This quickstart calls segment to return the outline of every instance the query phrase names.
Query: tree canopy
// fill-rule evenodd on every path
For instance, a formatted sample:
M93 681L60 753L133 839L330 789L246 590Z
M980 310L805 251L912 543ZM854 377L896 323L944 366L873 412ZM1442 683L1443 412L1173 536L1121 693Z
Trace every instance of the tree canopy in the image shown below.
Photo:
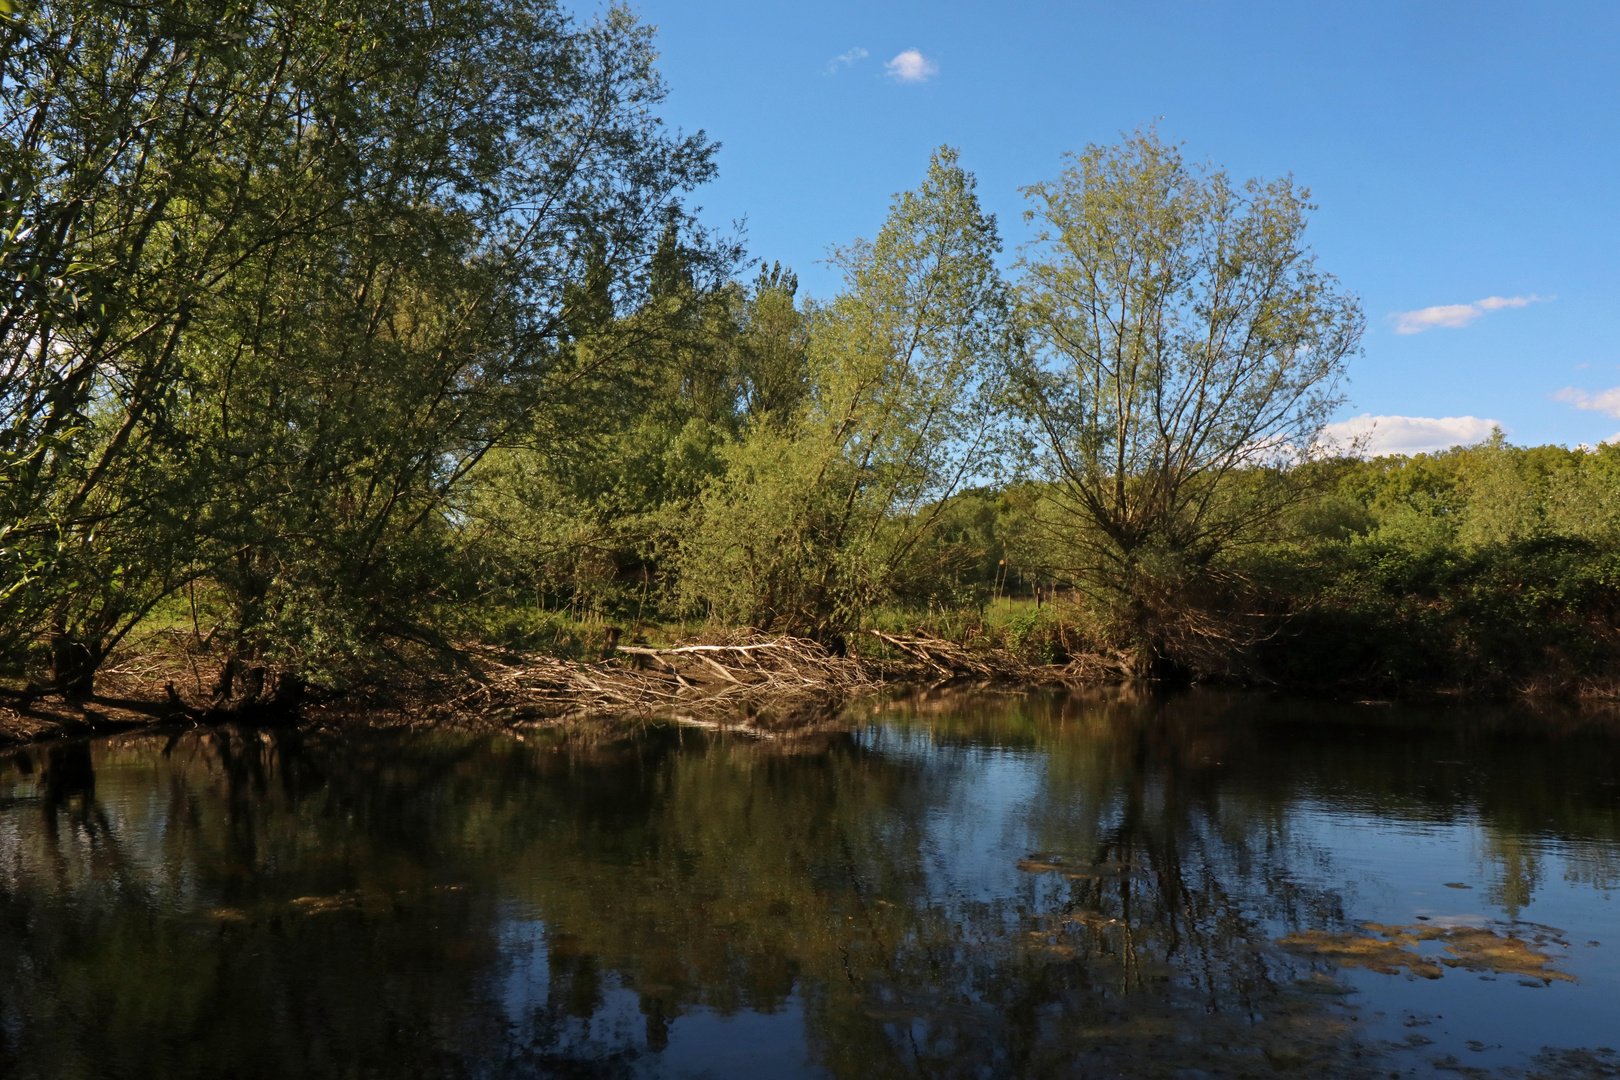
M1230 545L1254 537L1300 496L1302 472L1291 468L1314 450L1321 429L1343 399L1336 393L1364 322L1357 301L1319 268L1304 239L1309 193L1287 179L1234 185L1223 170L1192 165L1150 130L1073 156L1058 178L1026 187L1036 234L1020 259L1020 326L1027 337L1018 379L1041 474L1050 484L1044 504L1053 530L1055 568L1090 588L1104 590L1131 607L1140 635L1152 638L1152 598L1182 585L1188 570L1203 570Z
M1611 596L1600 568L1617 545L1609 451L1522 450L1499 443L1393 464L1335 458L1318 444L1364 329L1357 298L1321 267L1306 240L1311 195L1291 178L1237 182L1146 130L1070 155L1056 177L1025 187L1034 238L1010 261L959 149L939 147L874 235L828 249L843 282L830 296L808 296L791 267L749 260L739 239L705 229L693 195L717 173L717 143L666 125L653 31L620 6L579 18L553 0L454 0L402 7L352 0L43 0L0 12L0 666L15 695L91 696L111 654L135 638L191 677L187 694L205 708L236 709L454 669L472 644L600 654L617 636L751 628L850 647L852 632L882 624L1029 649L1048 661L1091 650L1138 674L1242 675L1288 669L1266 642L1328 626L1426 644L1406 651L1446 678L1500 680L1538 650L1583 673L1602 669L1607 646L1584 647ZM1460 614L1492 606L1523 607L1517 653ZM1375 649L1350 680L1412 671Z

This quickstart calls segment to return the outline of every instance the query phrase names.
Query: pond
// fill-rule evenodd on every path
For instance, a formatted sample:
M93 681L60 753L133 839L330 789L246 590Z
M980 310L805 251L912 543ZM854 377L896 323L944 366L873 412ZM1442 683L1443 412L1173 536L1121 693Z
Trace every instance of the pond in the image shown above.
M1172 697L951 694L864 704L806 730L765 736L663 722L610 732L188 730L25 748L0 757L0 1077L515 1077L1620 1076L1620 727L1600 717L1287 701L1195 692Z

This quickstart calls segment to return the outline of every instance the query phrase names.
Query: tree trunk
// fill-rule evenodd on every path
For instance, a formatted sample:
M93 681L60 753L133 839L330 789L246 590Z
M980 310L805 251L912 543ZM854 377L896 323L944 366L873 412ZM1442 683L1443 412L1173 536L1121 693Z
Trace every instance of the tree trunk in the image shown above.
M59 627L53 634L50 642L52 677L56 690L69 700L84 700L93 696L95 676L102 658L99 641L83 642L78 640L64 628Z

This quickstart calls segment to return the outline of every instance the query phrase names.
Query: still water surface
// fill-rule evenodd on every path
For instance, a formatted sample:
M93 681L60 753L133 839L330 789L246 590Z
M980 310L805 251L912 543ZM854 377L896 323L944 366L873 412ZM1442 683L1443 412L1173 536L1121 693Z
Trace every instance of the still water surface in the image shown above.
M1620 728L1602 719L1330 705L1201 694L1151 701L1014 696L949 697L865 706L812 732L768 737L658 724L624 735L196 731L27 748L0 759L0 1077L513 1077L1620 1076Z

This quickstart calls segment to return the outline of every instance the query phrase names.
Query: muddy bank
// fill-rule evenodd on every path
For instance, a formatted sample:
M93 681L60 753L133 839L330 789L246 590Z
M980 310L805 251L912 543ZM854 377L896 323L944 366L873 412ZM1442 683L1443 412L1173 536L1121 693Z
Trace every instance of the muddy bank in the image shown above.
M284 699L272 695L250 700L227 700L203 694L210 682L186 665L148 655L112 666L101 681L105 691L83 701L69 701L34 687L0 690L0 745L159 726L244 722L313 726L426 724L462 727L526 727L597 718L673 716L775 728L790 727L824 716L852 698L889 691L971 683L1058 687L1121 681L1126 671L1120 662L1088 655L1064 664L1033 664L1004 650L972 649L940 639L873 632L871 655L837 655L807 639L751 635L664 647L624 645L596 663L475 646L462 653L458 676L342 693L314 688Z

